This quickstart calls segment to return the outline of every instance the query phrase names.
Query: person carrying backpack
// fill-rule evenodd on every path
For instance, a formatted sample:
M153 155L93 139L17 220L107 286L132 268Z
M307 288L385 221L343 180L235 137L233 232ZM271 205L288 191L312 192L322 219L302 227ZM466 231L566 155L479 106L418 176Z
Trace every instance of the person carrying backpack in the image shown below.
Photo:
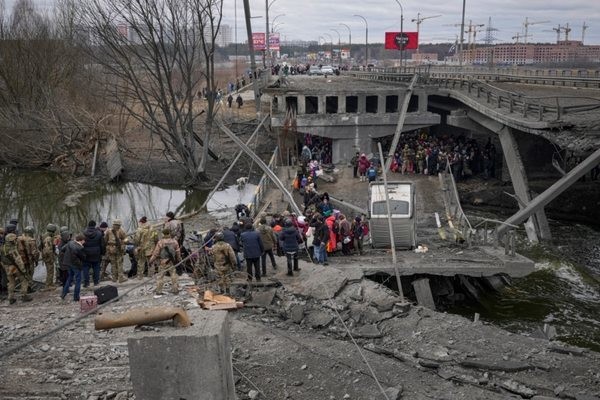
M356 216L352 224L351 228L353 233L354 247L359 253L361 255L363 255L363 244L364 232L362 219L360 216Z
M171 291L175 294L179 294L178 283L178 276L174 266L181 261L181 256L179 244L175 239L171 237L171 231L168 229L163 229L163 238L159 240L155 247L152 255L149 261L150 266L155 260L160 259L160 263L155 294L162 295L163 281L165 273L168 271L171 277L172 286Z
M376 180L377 176L377 171L374 165L372 163L367 171L367 174L368 182L373 182Z

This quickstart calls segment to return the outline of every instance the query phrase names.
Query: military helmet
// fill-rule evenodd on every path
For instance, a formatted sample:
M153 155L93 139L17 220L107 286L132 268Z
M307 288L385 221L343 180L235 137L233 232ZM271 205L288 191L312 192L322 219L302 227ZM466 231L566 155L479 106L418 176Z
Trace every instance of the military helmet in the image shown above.
M12 242L16 241L17 237L16 234L12 233L10 233L6 235L5 240L7 242Z
M51 223L47 225L46 229L48 232L52 232L53 233L57 231L57 226L54 224Z
M287 217L284 221L284 227L292 227L293 225L292 220L288 218Z
M171 230L168 228L166 228L162 230L163 237L164 236L170 236L171 234Z
M122 226L122 220L120 219L115 219L114 221L113 219L112 225L121 226Z
M215 233L213 237L214 241L223 241L224 239L224 233L221 231L219 231Z
M25 233L33 235L35 232L35 231L34 227L29 225L24 228L24 233Z
M60 233L67 232L69 231L69 228L66 226L61 226L60 229Z

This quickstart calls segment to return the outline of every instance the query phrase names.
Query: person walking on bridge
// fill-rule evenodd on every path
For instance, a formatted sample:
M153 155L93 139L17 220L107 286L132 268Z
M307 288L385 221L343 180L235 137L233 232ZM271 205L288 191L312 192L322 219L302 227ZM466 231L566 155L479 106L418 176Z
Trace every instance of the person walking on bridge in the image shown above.
M54 283L56 264L56 248L55 243L57 239L56 232L58 228L56 225L51 223L47 225L46 232L42 237L42 258L46 268L46 273L45 290L53 290L55 287Z
M105 232L106 253L107 253L110 261L112 273L112 281L122 283L128 280L124 277L123 269L123 258L125 254L126 246L125 240L126 238L126 234L121 227L123 222L119 219L114 219L111 229Z
M26 272L24 263L19 254L17 247L17 235L13 233L10 233L5 236L5 241L0 250L0 261L8 279L8 296L9 304L13 304L16 302L15 295L16 280L19 280L21 287L21 299L23 302L32 301L31 297L27 294L29 281Z
M172 285L171 290L173 294L179 294L178 281L178 274L177 276L175 265L181 261L181 256L179 244L175 239L171 237L171 231L166 228L163 231L163 238L159 240L155 247L149 262L151 265L155 260L160 259L160 263L155 294L162 295L164 276L167 271L171 278Z

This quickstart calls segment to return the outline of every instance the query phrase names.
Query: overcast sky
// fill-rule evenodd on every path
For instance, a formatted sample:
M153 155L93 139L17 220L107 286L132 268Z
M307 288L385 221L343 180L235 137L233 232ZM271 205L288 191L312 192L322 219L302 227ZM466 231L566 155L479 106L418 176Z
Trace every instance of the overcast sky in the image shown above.
M354 14L362 15L367 21L369 30L369 43L384 41L384 31L400 31L400 7L396 0L270 0L269 17L271 21L278 15L286 14L275 19L276 27L283 39L317 40L321 37L338 43L338 34L331 29L338 31L344 44L348 42L348 29L340 24L344 23L350 27L353 43L365 43L365 22ZM498 29L491 34L501 42L512 42L516 33L523 34L525 18L532 22L550 21L529 25L529 42L556 42L556 33L551 29L569 24L571 30L569 39L580 40L584 21L589 26L585 35L585 44L600 44L600 0L467 0L465 24L486 24L476 29L485 29L488 25L488 18L492 16L492 27ZM412 21L420 13L421 17L442 16L424 20L420 27L420 43L454 41L461 29L452 25L461 23L462 0L400 0L404 13L404 31L416 31L416 24ZM246 36L244 17L243 0L224 0L224 14L223 23L235 27L235 11L237 3L237 36L239 42L243 42ZM265 32L265 0L250 0L252 15L262 17L253 20L253 31ZM37 4L47 8L54 0L33 0ZM477 43L486 36L486 31L476 33ZM5 0L8 6L15 0ZM468 36L465 32L465 43Z
M400 5L394 0L269 0L271 5L269 12L270 21L279 14L286 14L277 18L275 24L281 23L278 29L288 39L318 40L320 35L330 41L329 34L337 44L338 34L330 29L336 29L340 34L342 42L348 42L348 29L339 23L350 26L353 43L365 43L365 22L354 14L358 14L366 18L369 30L369 42L384 42L384 31L400 31ZM581 40L582 25L584 21L589 26L585 34L585 44L600 44L600 0L466 0L465 24L472 20L474 25L485 24L484 29L488 26L488 18L492 16L492 27L499 30L491 33L502 42L510 42L517 33L522 33L526 16L532 22L550 22L529 25L529 42L556 42L556 33L551 29L570 23L570 39ZM412 21L420 13L421 17L442 16L424 20L420 26L420 43L454 41L456 36L460 34L460 27L451 26L461 22L462 0L399 0L404 10L404 31L416 31L416 24ZM234 12L236 2L238 10L238 41L245 33L243 7L243 0L224 0L224 22L234 26ZM253 21L253 30L265 32L265 0L250 0L252 15L264 17ZM477 42L485 37L486 31L477 33ZM464 34L466 43L468 34Z

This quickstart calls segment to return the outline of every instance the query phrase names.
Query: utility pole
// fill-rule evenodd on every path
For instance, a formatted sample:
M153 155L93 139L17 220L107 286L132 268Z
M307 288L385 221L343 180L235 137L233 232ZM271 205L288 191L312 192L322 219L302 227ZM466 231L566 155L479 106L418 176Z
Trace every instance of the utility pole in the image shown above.
M462 9L461 31L460 37L459 48L459 65L461 68L463 63L462 59L462 55L464 38L464 30L465 14L466 0L463 0Z
M260 99L259 94L257 74L256 72L257 70L253 43L251 21L251 15L250 11L249 0L243 0L247 33L249 50L250 50L251 65L252 77L254 93L255 101L255 105L257 116L261 115L260 114Z
M349 49L348 58L351 63L351 48L352 44L351 39L351 29L347 24L341 23L339 24L343 26L348 30L349 36Z

